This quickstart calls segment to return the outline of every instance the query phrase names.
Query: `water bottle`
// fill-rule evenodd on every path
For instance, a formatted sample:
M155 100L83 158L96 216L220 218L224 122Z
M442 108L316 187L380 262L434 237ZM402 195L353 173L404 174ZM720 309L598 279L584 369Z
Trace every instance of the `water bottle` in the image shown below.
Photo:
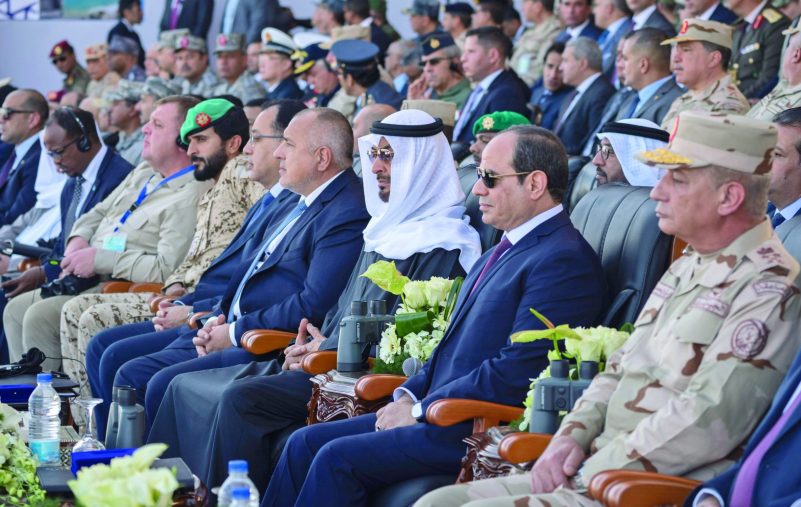
M230 507L234 505L239 505L233 503L233 494L236 489L241 488L249 490L249 503L244 503L240 505L251 507L259 507L259 493L253 482L249 479L247 461L241 460L231 460L228 464L228 477L221 486L218 493L218 507Z
M39 373L37 377L37 386L28 400L30 416L29 431L29 446L32 452L37 458L40 466L60 466L60 440L59 436L60 426L59 414L61 407L60 397L52 386L52 375L48 373Z
M145 420L145 415L144 408L140 405L136 403L136 390L132 388L120 388L118 391L118 421L115 448L135 448L144 445Z
M246 487L239 487L234 489L232 493L232 497L233 501L229 505L232 507L251 507L250 496L250 490Z

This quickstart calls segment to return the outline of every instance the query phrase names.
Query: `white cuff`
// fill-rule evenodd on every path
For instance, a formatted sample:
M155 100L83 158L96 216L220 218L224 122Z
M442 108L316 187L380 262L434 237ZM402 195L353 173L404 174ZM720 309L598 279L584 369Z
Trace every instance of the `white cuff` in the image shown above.
M234 347L238 347L239 346L236 339L235 334L235 329L236 321L235 321L229 324L229 337Z
M697 507L699 503L709 496L713 497L717 500L721 507L725 507L725 502L717 491L711 488L702 488L696 496L693 502L693 507Z
M419 401L413 393L407 389L402 387L397 387L393 392L393 401L398 401L406 393L413 401L415 404Z
M183 302L177 299L173 301L172 300L172 304L178 306L187 306Z

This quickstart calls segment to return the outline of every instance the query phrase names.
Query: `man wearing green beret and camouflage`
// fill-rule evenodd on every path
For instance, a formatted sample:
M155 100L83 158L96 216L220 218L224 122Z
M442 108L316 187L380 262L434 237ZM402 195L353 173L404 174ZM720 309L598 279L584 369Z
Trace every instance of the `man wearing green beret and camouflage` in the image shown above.
M639 154L643 161L668 170L652 191L661 231L687 241L689 246L656 286L635 323L635 331L621 349L609 358L605 373L598 374L567 416L530 473L443 488L423 497L415 506L468 505L472 507L527 505L532 506L602 506L586 494L588 484L597 473L615 468L649 471L703 480L719 474L731 465L740 447L762 417L801 343L798 327L801 316L801 295L795 280L800 267L784 248L765 217L772 153L777 135L774 125L738 116L684 111L679 116L669 147Z
M118 131L119 137L115 149L122 157L134 166L138 166L142 159L142 151L144 136L141 128L140 115L136 107L141 97L143 84L123 79L118 84L116 89L106 93L104 98L109 104L109 125Z
M480 166L482 153L489 142L501 132L515 125L527 125L531 123L527 118L515 112L509 111L499 111L479 117L473 125L473 129L474 140L469 149L473 155L476 165Z
M247 69L247 56L245 52L245 44L244 35L237 33L219 34L215 40L216 45L215 49L217 73L220 79L220 83L215 90L215 95L224 95L229 94L238 98L245 104L253 100L264 97L266 92L264 88Z
M177 38L174 45L175 57L174 73L176 77L173 81L181 87L181 93L208 97L214 96L220 81L209 66L206 41L201 38L190 35L184 35Z
M677 36L662 42L663 45L673 44L671 67L677 82L687 89L687 92L677 98L671 106L662 121L662 129L671 130L675 119L681 111L698 110L739 114L745 114L750 108L749 102L733 82L726 70L731 56L732 40L732 27L718 22L695 19L689 19L684 21Z

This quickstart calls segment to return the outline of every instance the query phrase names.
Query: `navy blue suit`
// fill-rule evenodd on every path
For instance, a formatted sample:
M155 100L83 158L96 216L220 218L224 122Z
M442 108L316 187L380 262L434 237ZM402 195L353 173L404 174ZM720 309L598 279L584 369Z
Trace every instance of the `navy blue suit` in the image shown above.
M144 68L145 50L142 44L139 36L137 32L127 27L125 23L121 20L115 25L114 25L107 35L107 43L110 44L112 39L115 35L128 38L136 42L139 49L138 59L137 62L140 68Z
M16 161L16 166L9 174L7 180L0 189L0 225L9 225L17 218L31 209L36 204L36 192L34 187L41 153L41 145L37 134L36 138L31 146L23 156L21 160Z
M299 218L264 263L249 277L239 300L241 316L234 322L237 343L245 332L256 329L296 330L299 322L304 318L319 326L330 308L334 306L362 249L362 232L370 218L365 207L361 182L351 168L334 180ZM127 362L118 370L114 385L130 385L137 388L150 419L155 415L168 385L174 376L182 373L236 365L274 357L277 352L260 358L239 347L232 347L199 358L192 340L198 332L192 330L181 335L163 350ZM231 277L218 309L213 315L228 314L240 282L246 275L251 263L241 264Z
M579 35L581 37L588 37L593 39L597 41L603 32L603 30L595 25L593 19L591 18L589 24L582 29ZM561 31L555 39L555 42L564 43L568 42L571 38L570 33L566 30Z
M754 507L787 507L801 498L801 468L793 465L801 452L801 409L796 409L785 424L761 461L750 505ZM742 458L723 474L700 486L717 490L728 506L731 500L731 493L736 479L745 458L749 456L782 415L792 396L801 381L801 351L796 357L774 397L773 402L767 413L748 441ZM691 507L695 492L684 505Z
M474 108L464 127L454 141L465 143L471 143L474 139L472 128L476 120L483 115L499 111L513 111L527 117L530 115L527 105L530 94L529 87L512 71L504 69L495 79L484 93L478 103Z
M290 76L284 79L277 85L275 89L267 93L265 100L296 99L302 99L303 93L299 87L293 76Z
M568 155L580 155L595 127L601 120L607 102L617 91L602 74L581 95L570 113L560 124L558 120L554 132L564 145ZM562 109L559 116L563 117L570 103L566 99L562 104Z
M670 37L676 36L676 27L657 9L652 12L652 13L646 20L640 28L650 27L655 28L660 30Z
M531 101L534 111L531 116L533 124L552 130L556 122L560 111L565 98L569 95L573 88L568 86L564 86L555 92L551 92L544 87L545 86L541 84L532 91Z
M726 7L722 3L718 3L717 7L714 10L710 16L709 21L715 21L730 25L735 23L739 18L735 13Z
M602 66L604 75L611 81L615 69L616 51L620 42L633 28L634 24L630 17L626 19L612 36L601 36L598 41L602 54Z
M273 200L264 205L270 194L263 196L249 211L238 233L222 253L213 261L200 278L193 292L177 300L192 308L196 312L213 310L234 274L242 264L249 265L270 226L279 222L297 203L299 196L285 189ZM162 350L180 336L194 331L187 326L156 332L151 321L130 324L108 329L94 336L87 347L87 373L92 391L105 401L98 406L98 428L102 435L111 398L113 381L118 369L127 361Z
M491 268L474 290L474 284L492 252L487 253L475 265L466 279L446 334L421 371L403 384L422 403L423 413L436 400L447 398L467 398L519 406L528 389L529 379L546 367L548 343L510 344L509 336L515 332L543 327L530 311L532 307L556 322L592 326L602 312L606 293L600 264L595 253L571 224L566 213L562 212L538 226L519 241ZM377 433L374 429L377 415L369 414L351 419L305 427L293 434L288 441L263 500L262 507L298 505L366 506L368 493L407 479L436 474L457 474L464 449L462 439L471 433L472 424L467 422L444 429L424 422Z

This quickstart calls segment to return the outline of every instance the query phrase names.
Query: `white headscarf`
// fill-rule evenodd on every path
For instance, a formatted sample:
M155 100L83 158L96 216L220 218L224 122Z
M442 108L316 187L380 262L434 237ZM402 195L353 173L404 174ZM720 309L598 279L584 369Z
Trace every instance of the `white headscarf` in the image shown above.
M44 134L43 130L39 135L39 142L41 146L41 153L35 181L35 188L37 195L37 201L35 207L46 209L59 206L61 192L67 179L67 175L58 171L52 159L48 154L43 140Z
M363 233L366 251L374 251L388 258L405 259L416 253L429 252L437 248L448 250L460 249L460 263L467 272L481 255L479 235L469 224L469 218L464 215L464 197L448 142L443 133L427 137L409 137L369 134L358 139L367 210L372 217ZM378 194L378 184L368 154L371 148L379 144L381 137L385 137L394 152L391 168L391 186L389 201L383 203ZM433 117L423 111L411 109L399 111L385 118L381 123L399 125L428 125L435 122Z
M608 139L620 164L627 181L633 186L639 186L654 187L666 171L657 167L645 164L635 157L638 153L667 147L667 143L659 140L629 134L601 132L595 135L600 139ZM642 119L624 119L617 122L630 125L660 129L660 126L648 120Z

